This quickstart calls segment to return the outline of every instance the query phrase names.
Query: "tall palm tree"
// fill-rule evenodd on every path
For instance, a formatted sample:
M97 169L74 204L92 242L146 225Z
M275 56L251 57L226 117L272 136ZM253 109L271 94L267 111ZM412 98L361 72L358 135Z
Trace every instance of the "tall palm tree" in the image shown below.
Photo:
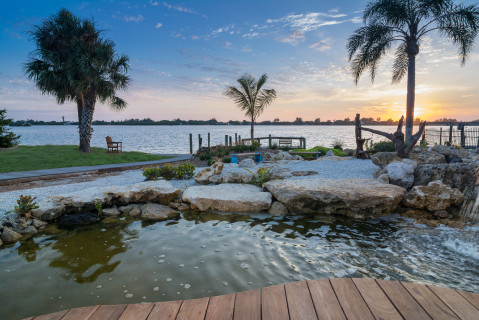
M398 44L395 54L395 60L393 66L392 84L399 83L407 72L406 142L409 142L412 136L415 96L415 60L420 48L421 40L432 31L451 39L453 43L459 47L459 55L462 65L464 65L478 32L479 22L479 7L475 5L465 6L461 4L456 4L451 0L372 0L367 5L364 11L363 18L365 25L356 30L347 42L347 47L353 75L356 85L364 71L368 70L373 82L381 59L391 48L393 44Z
M116 95L116 91L127 89L130 79L126 74L129 68L129 59L126 55L117 56L115 52L115 46L113 42L102 38L102 31L98 30L92 20L78 18L66 9L61 9L59 13L45 20L41 24L36 26L30 34L36 45L37 49L33 52L29 61L23 66L29 79L33 80L42 93L54 95L59 105L71 100L76 103L79 123L80 151L89 152L92 130L91 126L96 102L108 103L112 110L121 110L125 108L127 103Z
M254 125L257 118L265 109L270 104L271 104L276 97L276 91L273 89L261 89L269 77L264 73L256 82L256 79L250 74L245 73L241 78L237 79L239 86L238 88L234 86L228 86L224 93L227 96L231 98L239 109L245 111L245 115L251 119L251 139L253 142L254 136Z

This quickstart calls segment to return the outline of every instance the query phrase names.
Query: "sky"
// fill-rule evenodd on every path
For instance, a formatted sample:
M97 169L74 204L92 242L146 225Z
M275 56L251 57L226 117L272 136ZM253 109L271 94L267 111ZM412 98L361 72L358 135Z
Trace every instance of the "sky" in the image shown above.
M263 88L276 90L277 98L265 111L258 121L276 119L289 122L301 116L305 120L330 120L352 118L358 113L365 117L397 120L401 115L405 115L406 93L406 78L398 85L391 85L392 55L384 57L374 83L365 75L356 86L351 75L345 45L348 38L355 30L363 25L362 10L368 1L358 0L314 1L308 0L282 0L124 1L46 1L0 0L0 109L6 108L8 117L16 119L60 120L76 121L76 104L69 102L58 106L54 97L42 94L24 74L23 65L35 49L35 45L28 35L29 30L64 7L82 18L93 18L98 27L104 30L104 36L116 44L117 53L129 56L131 83L127 91L118 94L128 102L126 110L119 112L111 111L107 105L97 104L94 120L118 120L134 118L201 120L215 118L219 121L244 120L244 115L223 93L228 85L235 85L238 78L246 72L258 77L265 72L270 77ZM416 64L416 101L415 116L427 120L435 120L444 117L467 121L479 119L478 94L479 46L477 41L465 66L461 66L456 47L446 38L433 34L422 42ZM463 0L463 4L472 4L476 1Z

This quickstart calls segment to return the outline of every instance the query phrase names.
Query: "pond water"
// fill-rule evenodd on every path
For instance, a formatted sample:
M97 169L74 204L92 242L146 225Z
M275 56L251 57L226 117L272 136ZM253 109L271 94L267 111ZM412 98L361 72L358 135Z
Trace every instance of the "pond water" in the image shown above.
M430 228L413 224L410 219L394 216L366 221L334 216L275 218L263 214L248 215L205 213L183 213L177 220L153 223L124 219L113 219L73 230L54 229L12 246L0 248L0 300L2 304L2 318L13 319L87 305L150 302L194 298L238 292L298 280L337 277L367 277L411 281L479 292L479 248L477 240L477 228L458 230L443 228Z

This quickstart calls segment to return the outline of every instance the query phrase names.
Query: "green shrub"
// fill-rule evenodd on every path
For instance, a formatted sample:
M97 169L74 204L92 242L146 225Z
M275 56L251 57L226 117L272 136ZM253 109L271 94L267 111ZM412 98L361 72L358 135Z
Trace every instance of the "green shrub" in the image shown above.
M199 160L203 160L201 161L207 160L211 160L212 157L210 153L203 153L205 154L200 154L199 156Z
M0 112L0 148L9 148L18 145L20 137L9 131L8 127L13 119L6 119L5 117L6 109L1 109Z
M345 156L345 154L342 150L331 148L324 147L320 146L317 146L310 149L296 149L293 151L303 152L307 152L305 151L312 152L321 152L321 156L326 155L327 152L331 150L337 156ZM314 155L310 155L309 157L314 157ZM304 157L308 157L306 154L305 156L301 155Z
M29 219L31 214L31 210L36 209L38 208L37 204L34 200L36 199L36 197L26 196L20 195L20 197L17 201L18 205L14 207L15 212L19 215L19 216L24 217L28 220Z
M176 179L187 179L191 178L194 174L195 170L195 166L193 164L189 163L185 163L185 164L174 167Z
M208 166L210 166L214 164L215 162L215 160L208 160L207 163Z
M150 167L143 168L142 173L142 174L146 179L144 180L158 180L160 176L160 169L157 167L150 166Z
M260 147L260 143L257 140L253 140L251 144L251 151L255 151Z
M231 163L232 162L232 158L230 157L224 157L222 160L223 163Z
M249 172L254 176L251 182L252 183L262 187L263 183L268 182L271 178L272 174L271 170L273 169L271 167L267 168L268 167L261 167L256 170L256 172L253 172L246 168L243 169Z
M381 142L373 143L372 145L372 149L381 152L392 152L396 151L395 144L391 141L379 141Z
M277 146L279 145L275 143L271 145L270 149L275 150L277 150L279 146Z
M343 149L344 142L343 141L339 139L335 139L332 144L333 149L337 149L342 151Z
M165 164L159 168L159 173L162 178L166 180L170 180L174 178L175 178L176 174L175 168L169 163Z

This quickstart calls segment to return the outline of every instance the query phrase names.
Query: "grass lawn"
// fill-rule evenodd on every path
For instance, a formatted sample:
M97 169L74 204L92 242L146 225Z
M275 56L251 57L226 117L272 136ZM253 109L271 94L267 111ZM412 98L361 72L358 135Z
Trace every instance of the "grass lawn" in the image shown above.
M106 153L106 149L91 147L91 153L83 153L78 150L78 146L68 145L43 145L39 146L19 146L18 148L5 151L0 151L0 173L44 169L69 167L124 163L156 160L170 158L166 156L160 156L139 152L125 152L117 154Z

